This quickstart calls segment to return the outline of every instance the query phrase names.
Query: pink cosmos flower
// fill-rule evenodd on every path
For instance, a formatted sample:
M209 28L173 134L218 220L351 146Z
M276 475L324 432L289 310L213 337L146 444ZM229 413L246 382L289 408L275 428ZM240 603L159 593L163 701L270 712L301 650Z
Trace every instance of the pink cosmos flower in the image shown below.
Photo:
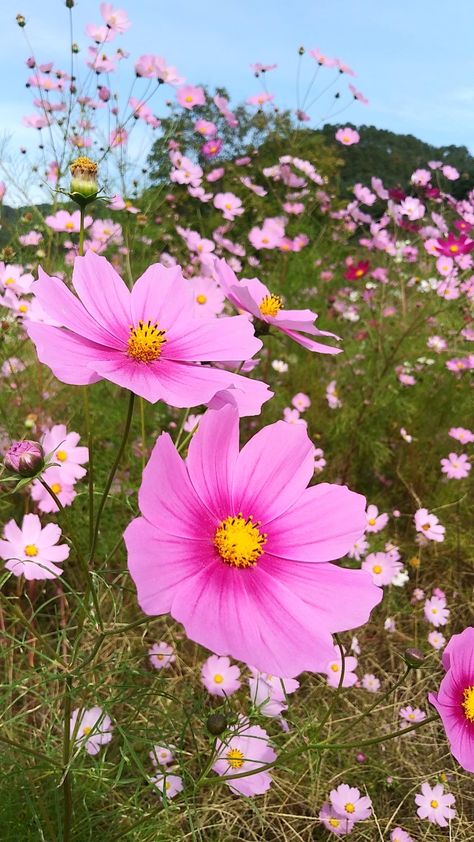
M335 134L335 139L343 145L348 146L356 144L360 141L360 137L359 133L355 130L349 127L345 127L337 130Z
M435 650L439 650L443 649L446 644L446 640L440 632L433 630L428 634L427 639L429 643Z
M444 787L440 784L436 784L433 788L425 781L421 787L421 793L417 793L415 797L416 806L418 806L417 813L420 818L425 819L434 824L444 827L448 827L448 821L454 818L456 814L455 809L451 806L455 804L455 797L451 794L444 794Z
M164 433L158 439L144 474L138 500L142 514L125 529L129 569L137 588L139 605L146 614L170 614L184 626L188 637L220 655L228 655L276 675L293 676L304 670L323 671L334 653L331 633L363 624L383 594L363 571L343 569L327 562L342 557L364 530L364 498L342 486L323 483L306 489L313 474L313 446L303 426L278 422L260 430L239 453L238 413L235 405L221 401L221 407L206 411L191 442L186 463L181 460L168 434Z
M340 684L342 669L342 662L341 653L338 646L334 646L334 651L332 659L326 665L324 672L326 673L328 686L335 688L340 686L345 687L349 687L355 685L358 680L358 676L353 672L357 668L358 662L356 658L352 656L344 656L344 674L341 686Z
M148 654L150 662L154 668L159 670L170 667L172 663L176 662L176 657L172 646L162 641L154 644L148 649Z
M241 199L231 192L224 193L217 193L214 198L213 203L216 208L222 211L224 218L230 221L234 220L236 216L241 216L244 212Z
M193 294L179 267L167 268L157 263L148 268L130 291L106 259L89 252L84 257L75 258L73 284L79 297L75 297L59 279L47 276L40 268L40 278L34 285L34 293L48 315L55 318L63 327L27 322L27 330L37 349L38 356L62 382L79 385L107 379L153 402L161 399L174 406L189 407L208 402L218 391L233 385L242 410L251 414L259 411L264 400L271 396L264 384L221 369L199 364L200 359L205 362L249 359L258 351L262 344L253 334L253 329L245 316L205 320L195 318Z
M325 331L321 331L313 325L317 315L309 310L285 310L280 296L272 294L267 287L256 278L239 280L223 259L215 261L214 266L218 280L228 300L240 311L244 311L267 324L281 331L299 344L311 351L330 354L340 353L340 349L320 344L303 335L307 333L314 336L325 336L336 338L333 334Z
M225 296L220 288L212 277L195 276L188 281L189 285L192 291L194 300L194 313L196 317L208 319L221 313L224 308L225 302Z
M458 441L463 444L471 443L474 442L474 433L466 428L458 427L452 427L449 431L449 436L450 436Z
M23 519L21 529L12 518L3 528L3 540L0 540L0 558L6 561L5 568L17 576L24 575L26 580L35 580L52 579L62 574L63 570L58 565L68 558L70 550L68 544L57 545L61 535L61 530L57 525L52 523L48 524L42 529L39 517L34 514L26 514Z
M211 655L204 664L201 670L201 680L205 687L211 695L223 697L229 696L238 690L241 686L240 677L240 668L236 665L231 665L229 657L220 657L216 655Z
M287 730L287 725L281 715L287 708L286 697L297 690L300 685L297 680L290 678L284 678L270 674L258 671L254 667L250 667L252 675L249 679L250 698L253 704L257 707L261 715L271 717L280 717L280 722L283 728Z
M292 405L300 412L303 412L311 406L311 400L307 394L301 392L294 395L291 401Z
M361 567L372 575L373 583L381 586L391 584L394 578L402 570L402 564L388 552L375 552L368 555L362 563Z
M389 517L387 513L378 514L378 507L372 504L368 506L366 514L367 522L366 533L376 533L382 530L387 525Z
M359 561L366 553L369 547L369 542L363 537L356 541L348 553L348 556L355 559Z
M326 388L326 399L328 403L329 408L334 409L340 408L342 406L342 402L339 397L337 390L336 381L332 379Z
M155 767L159 765L166 766L174 762L174 757L172 752L170 748L163 746L155 745L149 753L150 759Z
M45 454L51 454L51 460L59 463L61 471L61 475L66 483L72 485L79 479L85 476L86 470L81 466L89 460L88 447L77 447L80 438L79 434L75 432L67 433L66 425L55 425L51 429L46 431L42 438L42 443Z
M49 227L58 232L78 233L80 229L80 211L78 210L71 213L65 210L58 210L55 215L50 215L45 218L45 222ZM92 216L86 216L84 222L84 227L87 228L92 224L93 220Z
M375 693L379 691L381 684L380 680L373 674L364 674L361 681L361 685L367 692Z
M261 108L265 103L270 102L274 99L274 95L267 92L260 92L259 94L253 95L247 98L246 104L254 106Z
M76 496L72 482L66 480L60 467L52 466L42 473L42 478L56 495L63 507L71 505ZM32 499L36 502L40 512L45 513L53 513L59 510L53 498L37 479L32 483L30 491Z
M195 122L194 126L194 130L203 136L210 138L214 137L217 132L217 126L212 122L204 119L200 119Z
M342 818L346 818L355 822L368 819L372 812L372 804L371 799L367 796L361 796L359 789L355 787L351 787L344 783L339 785L336 789L331 790L329 796L330 802L333 808Z
M423 535L426 539L438 542L444 541L445 533L445 527L440 524L438 518L432 514L425 508L421 508L415 512L414 518L416 531Z
M286 423L293 424L303 424L306 428L307 423L304 419L300 417L300 414L298 410L290 407L285 407L283 410L283 419Z
M322 806L319 814L319 818L326 828L329 831L335 835L342 836L351 833L354 826L354 821L347 817L343 817L326 801Z
M75 709L71 715L70 726L70 737L74 740L75 744L84 748L88 754L95 755L99 752L102 745L108 744L112 739L112 723L110 717L104 714L102 708L95 706L88 710L79 708Z
M130 28L131 24L125 11L120 9L114 9L113 4L102 2L99 7L100 13L108 28L111 32L122 34Z
M203 144L201 148L201 152L207 159L211 159L217 156L221 150L223 146L223 139L217 138L210 139Z
M176 95L177 102L185 109L190 110L196 106L200 106L205 104L205 94L202 88L189 85L184 85L178 89Z
M446 474L448 479L463 479L468 476L471 469L469 458L466 454L462 454L450 453L447 458L443 458L440 460L442 473Z
M21 265L15 264L5 264L1 261L0 266L0 282L6 291L11 291L17 294L24 294L30 292L33 281L33 277L30 273L26 273Z
M163 796L167 799L170 799L183 790L183 782L180 776L170 773L159 773L151 778L150 780L162 795L162 800L165 800Z
M43 235L39 232L33 230L25 234L19 236L19 242L24 246L35 246L39 244L43 238Z
M430 693L428 699L440 714L450 746L451 752L460 765L467 771L474 772L474 627L468 627L458 634L452 636L442 656L442 661L446 674L440 684L438 693Z
M399 712L399 716L402 721L400 724L402 728L406 728L410 725L423 721L426 717L426 713L418 708L413 708L410 704L408 706L401 708Z
M269 744L267 732L259 726L250 726L249 721L240 716L235 727L231 729L223 740L218 740L216 746L216 754L217 758L212 767L217 774L228 777L235 771L235 775L243 775L247 772L252 772L251 775L236 778L225 781L233 793L250 796L262 794L268 790L272 781L269 771L255 771L261 766L274 761L277 755Z
M437 628L437 627L445 625L448 621L450 613L446 606L446 599L435 595L426 600L424 606L424 612L426 620L429 622Z
M391 833L390 838L390 842L413 842L412 837L405 831L401 827L396 827Z

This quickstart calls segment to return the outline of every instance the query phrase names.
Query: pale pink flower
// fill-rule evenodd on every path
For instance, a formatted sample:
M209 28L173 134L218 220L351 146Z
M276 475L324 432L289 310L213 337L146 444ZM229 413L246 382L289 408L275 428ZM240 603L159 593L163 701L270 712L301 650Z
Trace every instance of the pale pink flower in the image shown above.
M349 127L343 127L345 128L340 128L336 131L335 136L336 140L343 145L348 146L356 144L360 141L360 137L359 133L355 130Z
M369 547L369 544L365 537L359 538L359 540L355 542L353 546L348 553L348 556L358 561L365 556L367 551Z
M371 574L374 584L383 586L392 584L393 579L402 570L402 564L388 552L376 552L368 555L362 563L361 568Z
M474 442L474 433L468 429L460 427L453 427L448 432L449 436L453 438L463 444L471 443Z
M81 466L88 461L89 457L88 447L77 447L80 438L79 434L75 432L68 433L65 425L54 425L50 430L46 430L41 440L45 454L50 454L51 461L59 463L60 475L63 479L65 483L72 485L78 480L84 477L86 473L86 469Z
M405 831L401 827L396 827L391 833L390 838L390 842L413 842L412 837Z
M410 725L423 721L426 717L426 713L418 708L413 708L410 704L408 706L401 708L399 712L399 716L402 721L400 724L402 728L406 728Z
M242 205L242 200L234 194L230 192L223 193L217 193L214 198L213 202L214 206L217 209L222 211L224 218L230 221L234 220L236 216L240 216L244 213L244 209Z
M223 697L229 696L236 692L240 687L240 668L236 665L232 665L229 658L225 656L221 657L216 655L211 655L205 662L201 670L201 679L204 686L208 691L212 695Z
M71 505L76 495L71 481L67 481L62 472L62 468L53 466L43 472L42 478L58 498L63 507ZM53 498L38 480L34 480L30 489L31 497L36 503L40 512L45 513L50 513L57 512L58 508Z
M100 13L108 29L115 33L122 34L130 28L131 24L125 11L120 9L114 9L113 4L102 2L99 7Z
M340 650L338 646L334 646L334 657L327 665L325 670L327 678L327 685L333 688L337 688L340 684L342 671L342 659ZM349 687L355 685L358 680L358 678L354 671L357 667L358 663L356 657L344 655L344 675L341 687Z
M189 85L184 85L178 89L176 95L177 102L185 109L189 110L197 106L205 105L205 96L204 91L202 88Z
M435 595L425 601L424 608L425 619L437 628L440 626L446 625L449 619L450 613L449 609L446 606L446 601L444 597L439 597Z
M409 220L414 221L421 219L424 216L426 209L420 200L415 197L406 197L398 206L398 210L402 216L407 216Z
M430 645L436 650L440 650L445 647L446 641L445 637L439 631L433 630L428 634L427 639Z
M418 509L414 516L415 527L417 531L427 539L439 542L444 541L445 533L445 527L440 524L438 518L432 514L425 508Z
M260 92L259 94L253 95L247 98L246 104L256 106L260 109L265 103L270 102L274 99L274 95L267 92Z
M349 819L355 822L368 819L372 812L372 804L371 799L367 796L361 796L359 789L355 787L351 787L346 784L342 783L337 788L330 791L329 797L331 804L334 809L341 817Z
M328 403L329 408L334 409L340 408L342 406L342 402L339 397L336 386L336 381L332 380L327 386L326 391L326 399Z
M383 513L379 514L377 506L372 504L368 506L366 513L367 521L366 533L376 533L382 530L387 525L389 517L387 513Z
M75 709L72 713L70 721L70 736L78 746L85 748L86 752L91 755L96 755L100 750L102 746L108 743L112 740L112 723L110 717L104 714L102 708L95 706L88 710L80 708Z
M261 767L276 760L276 754L270 745L267 732L259 726L251 726L246 718L240 716L235 726L229 730L224 738L216 741L216 759L212 767L215 772L227 778L232 775L233 771L240 776L225 781L233 793L250 796L262 794L268 790L272 781L269 770L257 771ZM246 776L245 772L253 772Z
M151 781L161 794L163 801L170 799L183 790L183 782L181 777L172 773L160 773L150 778Z
M164 746L154 745L152 749L149 753L149 756L151 761L156 768L159 765L166 766L174 762L174 757L172 752L170 748Z
M442 473L446 474L447 478L459 480L467 477L471 469L471 464L467 455L463 454L450 453L447 458L443 458L440 460Z
M416 805L418 806L417 813L419 817L428 821L441 827L447 827L449 821L455 817L456 813L453 807L455 803L455 797L451 794L444 794L444 787L440 784L436 784L433 788L425 781L421 787L421 793L416 794L415 799Z
M329 831L335 835L342 836L351 833L355 822L347 817L343 817L326 801L322 806L319 812L319 818L326 828Z
M62 574L63 570L58 565L68 558L70 550L67 544L57 545L61 535L61 529L55 524L49 523L42 529L39 517L34 514L26 514L23 519L21 529L12 518L3 528L3 540L0 540L0 558L6 561L5 568L17 576L24 575L26 580L33 580L52 579Z
M362 688L369 692L374 693L379 691L381 684L380 680L376 676L372 674L364 674L361 681Z
M285 407L283 411L283 418L286 423L291 424L302 424L307 427L307 423L304 419L300 417L300 413L297 409L293 409L289 407Z
M193 293L195 315L200 318L207 318L218 315L223 311L225 302L225 297L221 289L212 277L195 276L188 281Z
M159 670L170 667L172 663L176 661L176 658L173 647L165 642L161 641L154 644L149 648L148 653L149 659L153 667Z
M300 393L295 394L291 401L292 405L300 412L303 412L311 406L311 401L308 395L304 393L300 392Z

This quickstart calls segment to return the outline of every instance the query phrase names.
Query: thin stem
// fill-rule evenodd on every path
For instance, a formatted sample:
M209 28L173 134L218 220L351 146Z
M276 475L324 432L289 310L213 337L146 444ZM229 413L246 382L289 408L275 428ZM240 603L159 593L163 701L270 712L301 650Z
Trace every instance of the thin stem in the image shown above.
M62 785L64 810L63 833L63 842L70 842L71 837L73 814L72 771L69 767L70 757L70 731L71 709L71 701L72 679L71 675L67 675L65 680L64 703L63 738L63 774Z
M341 673L337 687L330 705L316 728L318 737L323 727L328 720L335 707L337 704L343 684L345 672L345 651L336 633L334 636L340 651L341 657Z
M335 739L339 739L349 731L352 731L355 726L367 716L376 708L380 706L384 701L402 685L410 672L412 668L408 666L404 673L393 686L388 689L382 696L377 698L374 703L361 713L356 719L352 721L335 736Z
M78 255L83 257L84 253L84 226L85 212L85 208L82 204L80 207L80 225L79 236Z
M127 415L121 442L111 469L103 492L99 503L95 525L89 555L89 564L93 561L98 539L101 518L110 489L126 445L130 429L133 414L134 400L135 396L133 392L130 393Z
M145 402L142 396L139 400L140 412L141 440L141 453L142 471L144 470L146 462L146 436L145 413Z

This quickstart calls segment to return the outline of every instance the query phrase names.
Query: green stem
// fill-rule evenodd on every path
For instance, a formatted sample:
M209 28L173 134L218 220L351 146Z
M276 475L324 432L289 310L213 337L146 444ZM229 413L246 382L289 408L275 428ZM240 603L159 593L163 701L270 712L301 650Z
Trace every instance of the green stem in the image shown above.
M325 714L322 718L317 727L317 735L319 735L323 727L328 720L338 701L341 689L342 689L345 672L345 654L344 649L339 639L337 634L334 635L340 651L341 657L341 673L339 681L331 703L328 708Z
M140 412L141 440L141 453L142 471L144 470L146 462L146 436L145 413L145 402L142 396L139 400Z
M4 744L16 750L20 751L29 756L33 757L46 763L49 765L56 766L57 764L51 758L44 754L33 749L29 746L24 746L14 741L0 735L0 743Z
M408 666L404 673L393 686L388 689L382 696L377 698L374 703L361 713L356 719L352 721L335 736L335 739L339 739L345 735L348 731L352 731L355 726L372 712L376 708L380 706L384 701L402 685L410 672L412 668Z
M92 563L97 545L101 518L110 489L125 448L131 425L133 413L134 401L135 396L133 392L130 393L127 415L121 442L111 469L103 492L98 507L97 514L89 555L89 563Z
M85 208L82 204L80 207L80 225L79 236L78 255L83 257L84 253L84 226L85 212Z
M72 771L69 767L70 757L70 731L71 709L71 701L72 679L71 675L67 675L65 683L64 700L63 743L63 773L62 784L64 809L63 832L63 842L70 842L71 838L73 815Z

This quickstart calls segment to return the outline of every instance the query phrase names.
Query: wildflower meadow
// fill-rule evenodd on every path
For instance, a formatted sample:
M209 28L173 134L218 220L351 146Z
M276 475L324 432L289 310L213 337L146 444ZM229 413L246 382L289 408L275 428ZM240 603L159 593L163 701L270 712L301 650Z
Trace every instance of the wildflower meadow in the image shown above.
M42 52L27 14L16 14L16 75L32 100L22 122L30 142L3 141L0 150L0 445L3 465L0 471L0 839L4 842L148 842L254 840L305 842L348 836L356 842L467 842L474 838L474 661L472 485L474 444L474 161L456 147L419 153L407 138L395 177L376 160L369 104L352 67L315 44L294 45L295 83L292 107L280 103L278 63L235 67L235 75L247 79L248 95L240 100L217 79L183 78L171 44L143 28L141 54L127 48L135 10L88 2L90 21L79 27L76 0L47 0L64 29L62 63Z

